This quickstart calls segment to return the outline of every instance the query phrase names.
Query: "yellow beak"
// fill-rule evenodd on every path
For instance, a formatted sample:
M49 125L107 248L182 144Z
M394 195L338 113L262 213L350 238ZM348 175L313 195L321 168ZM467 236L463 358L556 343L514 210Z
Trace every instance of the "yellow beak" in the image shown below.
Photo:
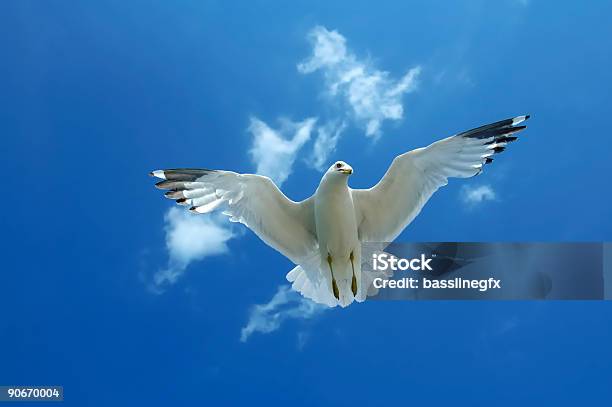
M339 171L342 172L344 174L350 174L348 175L352 174L353 170L352 172L352 169L343 169Z

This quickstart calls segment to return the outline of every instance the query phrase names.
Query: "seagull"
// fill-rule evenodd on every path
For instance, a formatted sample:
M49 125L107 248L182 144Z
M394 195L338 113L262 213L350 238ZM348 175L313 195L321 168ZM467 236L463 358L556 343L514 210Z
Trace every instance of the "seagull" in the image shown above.
M348 186L348 180L354 169L344 161L336 161L324 174L314 194L301 202L295 202L286 197L269 177L219 170L184 168L151 171L150 175L162 179L155 186L166 191L165 196L188 208L192 213L203 214L221 209L230 221L243 223L267 244L291 260L296 266L287 275L287 280L292 283L292 288L313 301L333 307L338 305L345 307L355 301L362 302L371 294L371 280L361 270L361 251L363 242L391 242L412 222L435 191L448 183L448 178L468 178L480 174L486 165L493 162L493 155L503 152L507 145L517 139L517 133L527 127L522 124L530 115L523 115L471 129L397 156L379 182L369 189L353 189Z

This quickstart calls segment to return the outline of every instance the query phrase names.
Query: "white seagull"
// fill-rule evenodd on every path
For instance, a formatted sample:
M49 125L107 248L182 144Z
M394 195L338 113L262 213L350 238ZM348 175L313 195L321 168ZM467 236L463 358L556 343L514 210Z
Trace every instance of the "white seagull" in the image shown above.
M202 214L221 208L231 221L243 223L266 243L290 259L297 266L286 275L294 289L306 297L329 306L347 306L356 300L362 303L370 293L371 279L361 273L361 243L366 242L392 242L418 214L434 192L447 183L449 177L466 178L480 174L484 166L492 162L492 156L503 151L507 144L517 139L515 133L527 127L518 125L528 119L528 114L472 129L397 156L381 180L370 189L353 189L348 186L348 179L354 169L344 161L337 161L325 172L314 195L300 202L295 202L287 198L267 176L206 169L172 169L152 171L150 175L163 179L155 185L167 191L164 196L190 208L192 212Z

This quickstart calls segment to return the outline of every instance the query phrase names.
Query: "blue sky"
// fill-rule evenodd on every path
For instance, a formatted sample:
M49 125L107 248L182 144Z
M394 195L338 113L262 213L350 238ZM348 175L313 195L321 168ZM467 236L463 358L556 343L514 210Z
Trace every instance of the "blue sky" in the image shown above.
M612 234L609 125L612 60L610 2L499 1L415 2L216 2L108 1L91 3L22 1L0 3L0 121L5 196L0 221L3 264L0 276L0 384L63 384L67 405L240 405L257 401L271 405L379 405L385 403L495 405L610 403L612 304L599 302L368 302L330 311L314 308L282 288L291 264L245 229L213 217L187 221L154 187L146 172L163 167L205 167L250 172L258 168L274 172L288 196L298 201L312 194L320 178L314 153L317 136L339 134L337 145L327 162L342 158L355 168L352 187L369 187L381 177L394 155L478 125L524 113L533 114L523 138L477 178L455 181L437 193L398 241L609 241ZM330 95L335 72L326 68L298 69L313 58L317 26L344 39L348 66L365 68L364 79L383 74L380 92L394 88L416 66L420 72L390 105L402 107L401 115L381 116L378 108L358 112L345 89ZM206 245L172 241L171 232L182 225ZM284 146L273 159L257 152L257 146ZM373 116L381 119L377 131L367 129ZM171 269L174 281L156 278ZM254 329L244 334L250 320Z

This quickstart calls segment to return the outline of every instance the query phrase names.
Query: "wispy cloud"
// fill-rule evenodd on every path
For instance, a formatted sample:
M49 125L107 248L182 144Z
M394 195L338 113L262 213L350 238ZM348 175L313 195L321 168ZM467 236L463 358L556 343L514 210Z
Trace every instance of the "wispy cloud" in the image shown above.
M410 69L403 77L398 80L391 78L388 72L376 69L369 61L361 61L346 47L346 39L336 31L330 31L321 26L317 26L310 31L308 36L313 46L312 54L310 58L298 64L297 68L300 73L306 74L321 70L324 75L329 96L339 98L349 106L352 118L365 127L366 135L372 137L381 136L381 126L384 120L397 120L402 119L404 110L402 103L402 96L416 89L417 79L421 70L419 66Z
M314 302L301 296L300 294L292 290L289 285L281 285L276 293L268 303L254 305L251 310L248 322L242 329L240 340L245 343L251 335L256 332L266 334L276 331L281 327L282 323L289 319L299 319L304 320L313 318L321 313L329 307ZM298 338L298 347L305 345L305 338Z
M496 195L494 191L491 186L487 185L482 185L480 186L463 186L461 191L461 195L463 202L470 206L474 206L481 203L485 201L491 201L496 199Z
M308 165L320 171L326 170L329 155L335 151L339 139L347 124L343 121L332 121L317 127L317 134L312 151L307 160Z
M288 177L291 174L296 155L303 145L310 139L313 128L316 122L316 118L309 118L301 122L292 122L288 120L281 120L281 127L275 130L259 119L252 117L248 129L253 136L253 144L250 152L252 159L256 166L256 173L268 176L272 179L280 186Z
M175 283L191 263L209 256L222 254L228 252L227 241L234 236L229 225L222 218L210 216L201 216L190 213L182 208L171 207L165 215L166 246L169 257L167 266L153 274L153 289L160 290L165 285Z
M503 335L511 332L516 330L519 326L519 322L520 322L517 316L513 316L504 320L503 320L494 332L495 334L499 335Z
M310 340L311 334L309 331L302 331L297 333L297 341L296 346L297 350L302 351Z

